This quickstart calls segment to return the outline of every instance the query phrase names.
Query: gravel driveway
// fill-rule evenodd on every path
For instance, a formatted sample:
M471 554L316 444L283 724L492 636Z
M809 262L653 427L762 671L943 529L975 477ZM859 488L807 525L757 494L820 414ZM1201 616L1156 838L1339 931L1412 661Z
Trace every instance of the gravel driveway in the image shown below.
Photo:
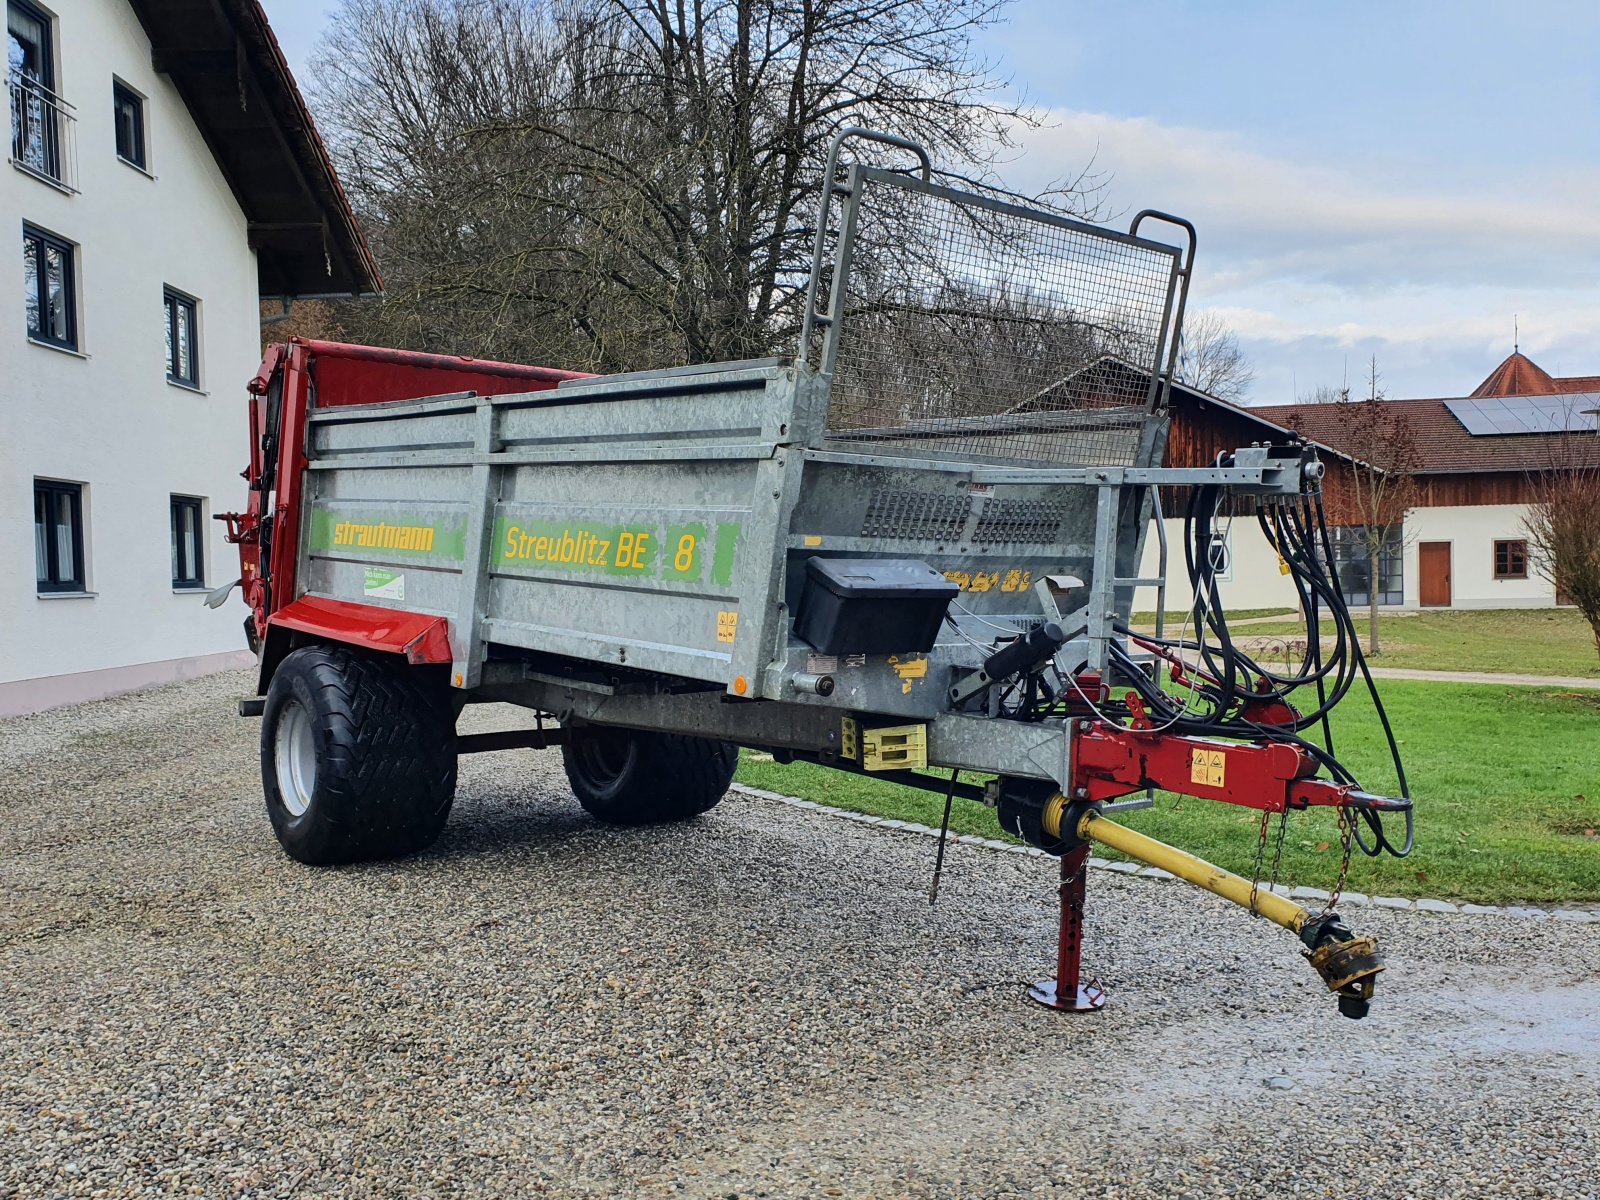
M1100 1196L1596 1196L1600 1182L1600 925L1355 910L1385 942L1391 966L1367 1022L1344 1021L1285 935L1185 886L1098 874L1091 879L1088 958L1112 992L1102 1014L1068 1018L1027 1005L1020 984L1050 971L1054 932L1054 863L956 846L937 909L925 903L933 844L736 795L690 826L637 833L596 827L569 798L555 753L508 752L465 759L454 817L438 847L411 862L337 870L308 870L278 852L259 800L255 723L231 715L248 679L234 674L0 725L0 1196ZM472 709L477 729L505 714Z

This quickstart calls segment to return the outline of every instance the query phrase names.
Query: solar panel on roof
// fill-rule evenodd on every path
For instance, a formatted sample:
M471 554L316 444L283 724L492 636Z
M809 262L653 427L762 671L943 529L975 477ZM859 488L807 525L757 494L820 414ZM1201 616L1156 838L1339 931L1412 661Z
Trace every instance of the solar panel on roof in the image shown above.
M1458 419L1472 437L1494 435L1498 432L1479 401L1463 400L1449 400L1444 403L1448 411Z
M1596 429L1596 416L1590 410L1600 407L1600 394L1583 393L1543 397L1505 397L1447 400L1444 405L1472 436L1499 436L1563 432L1587 432Z

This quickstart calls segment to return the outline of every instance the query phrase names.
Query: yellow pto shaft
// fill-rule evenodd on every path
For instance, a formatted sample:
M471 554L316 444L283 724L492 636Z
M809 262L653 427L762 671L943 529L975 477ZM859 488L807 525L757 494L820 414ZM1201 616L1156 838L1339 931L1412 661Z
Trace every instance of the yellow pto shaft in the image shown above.
M1297 935L1311 916L1306 910L1264 887L1254 888L1250 881L1188 853L1125 827L1089 811L1080 820L1077 832L1080 839L1097 841L1132 858L1165 870L1197 886L1244 908L1250 909L1252 889L1256 891L1255 912Z

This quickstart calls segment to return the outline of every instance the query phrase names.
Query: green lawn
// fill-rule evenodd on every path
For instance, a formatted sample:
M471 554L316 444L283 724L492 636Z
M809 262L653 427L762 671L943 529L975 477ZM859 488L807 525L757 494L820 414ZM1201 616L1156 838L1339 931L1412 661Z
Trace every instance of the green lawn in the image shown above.
M1347 888L1372 894L1444 896L1483 903L1600 900L1600 693L1549 693L1538 689L1388 681L1381 685L1417 800L1417 850L1407 859L1353 857ZM748 784L844 808L938 826L943 797L807 764L782 765L745 756L737 778ZM1161 794L1155 808L1118 817L1129 825L1248 877L1253 868L1259 815L1250 809ZM1339 756L1371 792L1392 792L1395 784L1380 729L1363 694L1353 693L1336 713L1335 736ZM1337 832L1331 811L1291 815L1280 882L1330 888L1338 867ZM957 799L951 829L993 837L1001 836L992 810Z
M1380 654L1373 665L1435 670L1523 673L1600 678L1600 658L1588 625L1575 609L1528 609L1524 610L1426 611L1407 616L1379 616ZM1353 613L1365 649L1367 626L1366 610ZM1332 625L1324 623L1323 635L1332 636Z
M1241 609L1227 609L1227 617L1230 622L1244 622L1266 617L1290 616L1299 610L1292 607L1273 608ZM1156 615L1154 610L1137 611L1132 614L1132 623L1136 626L1153 627ZM1167 624L1175 631L1189 614L1187 610L1168 611L1166 615Z

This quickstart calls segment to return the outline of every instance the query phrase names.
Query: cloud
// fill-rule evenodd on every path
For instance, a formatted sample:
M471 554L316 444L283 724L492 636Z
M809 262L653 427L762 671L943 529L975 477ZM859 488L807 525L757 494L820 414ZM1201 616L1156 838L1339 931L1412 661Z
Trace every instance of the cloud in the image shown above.
M1234 134L1164 125L1150 119L1056 110L1047 114L1048 127L1022 134L1026 155L1013 168L1038 180L1043 164L1070 165L1090 159L1111 175L1106 198L1114 205L1169 208L1202 223L1202 247L1225 255L1231 282L1251 282L1289 266L1296 276L1374 287L1447 278L1593 287L1600 252L1600 170L1564 170L1513 179L1462 180L1436 176L1428 189L1354 165L1305 163L1255 150ZM1379 260L1388 268L1377 277L1367 269ZM1375 259L1403 249L1400 261Z
M1150 119L1054 109L1045 128L1020 132L1021 155L1001 171L1018 191L1036 190L1091 160L1108 176L1102 202L1112 212L1157 207L1191 218L1200 232L1192 305L1219 310L1257 363L1256 399L1282 401L1299 389L1340 378L1346 364L1376 353L1396 395L1442 395L1469 390L1510 349L1512 313L1520 314L1524 347L1555 373L1600 373L1600 204L1600 170L1573 165L1510 178L1453 176L1427 162L1425 146L1407 163L1311 163L1268 152L1234 133L1166 125Z

